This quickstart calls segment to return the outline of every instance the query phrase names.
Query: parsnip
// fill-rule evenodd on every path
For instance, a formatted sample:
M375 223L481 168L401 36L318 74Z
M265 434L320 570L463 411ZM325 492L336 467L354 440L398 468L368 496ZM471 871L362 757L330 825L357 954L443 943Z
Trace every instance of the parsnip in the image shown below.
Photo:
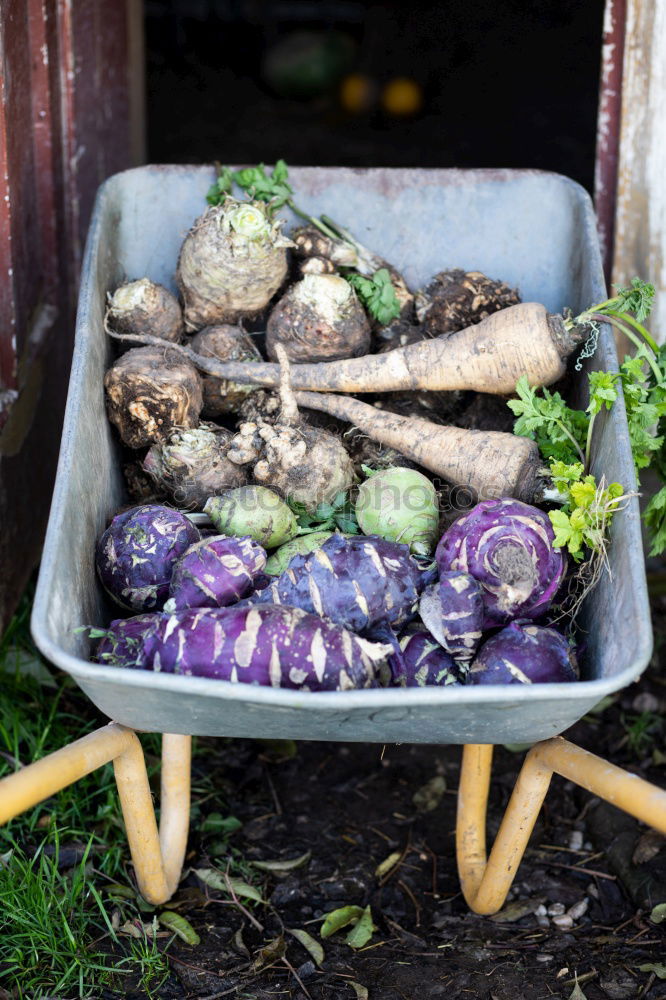
M504 395L513 393L519 377L525 373L532 386L550 385L564 375L566 358L589 333L589 327L583 326L567 329L561 316L549 314L543 305L536 303L521 303L493 314L477 324L455 334L408 345L384 354L313 364L294 365L292 371L293 388L325 392L338 391L354 393L408 390L473 390ZM240 382L274 387L279 384L279 365L238 362L222 362L200 357L186 347L177 347L203 372ZM127 336L121 339L152 342L149 338Z
M351 423L377 441L396 450L452 484L473 490L480 500L510 496L529 502L540 501L548 484L542 477L542 462L536 444L529 439L502 432L469 430L436 424L421 418L407 417L381 410L353 398L309 392L296 392L298 405L325 412Z

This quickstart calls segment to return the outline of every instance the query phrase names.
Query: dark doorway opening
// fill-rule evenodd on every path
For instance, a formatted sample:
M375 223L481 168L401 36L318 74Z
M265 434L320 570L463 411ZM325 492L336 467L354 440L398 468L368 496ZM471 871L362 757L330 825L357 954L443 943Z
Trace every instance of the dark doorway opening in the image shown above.
M358 0L146 0L148 159L153 162L271 162L282 156L291 164L367 166L530 167L562 172L592 189L604 0L515 0L466 3L390 0L375 4Z

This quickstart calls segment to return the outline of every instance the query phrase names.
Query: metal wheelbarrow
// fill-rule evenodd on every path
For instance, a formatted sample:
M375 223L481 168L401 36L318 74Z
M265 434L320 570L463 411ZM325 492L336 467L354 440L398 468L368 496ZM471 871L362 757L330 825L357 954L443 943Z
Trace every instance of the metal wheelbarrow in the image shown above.
M82 278L75 346L57 479L32 618L34 640L47 659L64 669L113 722L0 782L0 822L4 822L112 759L137 880L144 897L155 904L168 900L178 885L188 833L191 735L354 741L464 744L458 803L457 845L459 871L465 898L475 912L488 915L502 908L554 771L666 833L666 792L561 739L558 735L607 695L635 681L650 659L652 640L637 500L633 498L614 520L609 554L611 575L605 574L582 607L581 623L587 634L584 674L578 683L523 686L421 688L311 693L104 667L89 662L89 642L76 628L105 622L115 615L95 577L94 545L109 516L126 500L116 444L105 414L102 379L113 349L102 328L106 293L124 280L147 276L172 288L179 244L193 220L203 211L213 171L208 167L148 166L113 176L100 188L90 228ZM575 312L606 297L592 205L584 189L562 176L534 171L302 168L291 171L299 200L307 211L325 212L351 226L359 239L394 263L414 288L443 268L479 269L519 287L524 300L542 301L552 312L569 305ZM489 860L485 850L485 821L493 743L536 743L528 753ZM635 481L623 404L619 401L595 423L593 471L633 489ZM163 732L161 823L158 831L138 731ZM615 350L610 330L602 329L595 355L572 381L572 404L585 406L586 369L616 369Z

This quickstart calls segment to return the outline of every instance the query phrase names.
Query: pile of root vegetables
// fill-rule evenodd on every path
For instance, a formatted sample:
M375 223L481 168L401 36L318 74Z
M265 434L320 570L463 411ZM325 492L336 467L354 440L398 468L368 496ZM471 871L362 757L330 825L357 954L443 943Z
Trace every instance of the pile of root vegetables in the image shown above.
M287 234L278 212L285 201L297 211L285 171L236 174L245 198L232 196L233 175L222 173L211 202L183 241L174 278L180 298L145 277L110 290L105 326L119 352L104 377L108 415L122 444L129 501L98 540L96 559L100 582L125 615L94 632L100 664L315 691L390 686L566 682L579 676L565 593L573 569L564 544L558 542L547 507L562 497L533 438L512 433L513 419L507 400L523 376L531 389L561 380L570 353L590 335L589 327L520 300L517 290L480 272L442 271L419 290L411 290L397 270L324 215Z

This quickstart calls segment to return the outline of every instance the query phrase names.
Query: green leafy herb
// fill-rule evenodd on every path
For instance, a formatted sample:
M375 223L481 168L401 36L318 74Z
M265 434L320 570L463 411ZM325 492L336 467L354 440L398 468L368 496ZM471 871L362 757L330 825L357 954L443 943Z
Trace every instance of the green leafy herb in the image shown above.
M309 512L304 505L290 500L289 505L296 515L302 534L326 530L339 530L346 534L360 534L354 507L347 492L340 492L329 502L324 502L318 505L314 512Z
M609 300L614 310L620 313L631 312L635 315L637 321L641 323L648 317L651 311L656 288L652 285L634 276L629 287L616 287L616 295L613 299Z
M518 418L514 425L514 433L531 438L535 440L543 457L571 464L579 460L584 463L584 449L587 437L588 419L585 413L569 408L558 392L551 393L547 388L535 389L529 385L528 377L524 375L518 381L516 388L518 399L508 401L509 407Z
M288 182L288 169L285 161L281 159L276 162L271 175L267 174L264 164L253 167L245 168L233 174L233 179L252 199L269 203L273 212L292 200L293 189Z
M233 182L233 173L230 168L225 166L219 168L218 176L213 184L209 189L206 198L207 202L211 205L217 205L223 202L227 196L231 193Z
M560 491L565 498L561 508L548 512L555 534L555 547L566 547L574 560L579 563L586 556L585 548L598 552L603 552L608 528L614 514L618 510L623 498L624 490L620 483L612 483L606 487L603 479L598 485L593 475L583 475L583 468L580 464L562 467L562 463L553 463L551 471ZM576 469L580 473L576 479Z
M389 272L386 268L379 268L370 279L352 270L344 275L346 279L356 291L360 300L370 314L377 320L380 325L386 325L399 316L400 312L400 307Z
M643 517L649 533L651 545L649 556L655 556L663 552L666 548L666 486L664 486L651 498L644 512Z

